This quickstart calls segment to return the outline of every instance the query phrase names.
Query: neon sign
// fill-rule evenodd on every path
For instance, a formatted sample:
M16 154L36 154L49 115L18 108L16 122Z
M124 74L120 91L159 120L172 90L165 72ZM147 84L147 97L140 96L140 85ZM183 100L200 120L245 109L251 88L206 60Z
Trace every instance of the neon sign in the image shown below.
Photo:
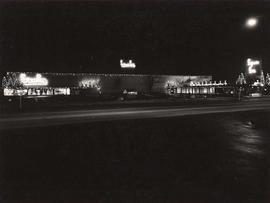
M255 74L257 72L255 68L254 67L255 65L259 65L260 63L260 61L256 60L251 60L250 58L248 59L247 59L248 73L251 74Z
M121 58L120 63L121 68L135 68L136 66L136 64L131 60L127 61L129 62L124 62Z
M27 77L26 74L22 73L21 72L19 79L20 77L20 82L25 86L46 86L48 85L48 81L47 78L42 77L42 75L37 73L35 77Z

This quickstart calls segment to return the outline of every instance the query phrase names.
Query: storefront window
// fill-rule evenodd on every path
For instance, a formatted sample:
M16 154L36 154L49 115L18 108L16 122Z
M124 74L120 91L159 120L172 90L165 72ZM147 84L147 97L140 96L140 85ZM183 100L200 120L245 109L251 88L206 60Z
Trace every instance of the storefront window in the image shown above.
M54 95L70 95L70 88L55 88L54 91Z
M85 79L81 81L79 85L81 86L79 87L88 88L97 88L95 89L100 90L101 88L100 79Z
M27 94L27 90L25 89L14 89L4 88L4 96L20 96L25 95Z
M70 88L37 88L19 89L12 89L4 88L4 96L18 96L22 95L27 96L42 96L59 95L70 95Z

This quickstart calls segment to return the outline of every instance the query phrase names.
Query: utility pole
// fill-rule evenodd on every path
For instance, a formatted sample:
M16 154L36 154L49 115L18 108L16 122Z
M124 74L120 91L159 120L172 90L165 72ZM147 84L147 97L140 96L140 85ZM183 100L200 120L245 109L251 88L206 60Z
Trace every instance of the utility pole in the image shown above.
M241 93L242 87L240 85L238 93L238 100L241 101Z
M22 102L23 97L22 99L23 95L23 94L24 93L20 92L19 99L19 109L21 112L22 108L22 104L23 100Z

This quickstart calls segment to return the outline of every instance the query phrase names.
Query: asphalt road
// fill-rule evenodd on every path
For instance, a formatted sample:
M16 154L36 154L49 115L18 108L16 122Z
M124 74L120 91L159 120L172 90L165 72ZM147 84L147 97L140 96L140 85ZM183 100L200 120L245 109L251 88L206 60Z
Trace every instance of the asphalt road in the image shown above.
M265 99L257 99L249 100L238 102L229 102L218 104L212 104L204 106L172 106L168 107L164 106L147 107L117 108L110 109L88 110L65 111L34 113L24 113L9 115L2 116L0 119L0 129L9 129L30 127L47 126L67 124L76 123L83 123L107 120L130 119L150 118L173 117L191 115L208 114L212 113L235 112L241 111L262 110L270 110L270 99L269 98Z

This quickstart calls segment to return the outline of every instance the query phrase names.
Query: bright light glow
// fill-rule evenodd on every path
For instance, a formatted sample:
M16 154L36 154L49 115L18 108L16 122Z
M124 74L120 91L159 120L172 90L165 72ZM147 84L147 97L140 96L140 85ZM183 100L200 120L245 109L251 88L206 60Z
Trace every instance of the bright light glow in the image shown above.
M257 18L250 18L248 19L247 19L246 23L246 27L251 28L252 28L256 26L258 22Z
M177 85L175 81L167 81L165 87L176 87Z
M132 95L137 95L139 93L135 91L129 91L131 92L127 92L127 94Z
M96 88L96 89L100 90L100 83L99 85L100 80L98 79L94 79L94 78L92 79L85 79L81 81L81 86L91 88Z
M135 68L136 66L136 64L131 60L127 61L129 62L124 62L121 58L120 63L121 68Z
M27 94L27 90L25 89L17 89L19 90L14 89L4 88L4 96L22 96Z
M70 88L56 88L54 92L55 95L70 95Z
M12 89L4 88L4 96L13 96L14 95L14 91L16 90Z
M252 86L263 86L265 85L258 80L254 82Z
M41 74L37 73L39 74L36 74L36 78L41 78L42 77Z
M248 73L251 74L255 74L257 72L255 68L254 67L255 65L259 65L260 63L260 61L256 60L252 60L249 58L247 59Z
M20 77L20 82L25 86L46 86L48 85L48 81L47 78L42 77L42 75L40 74L36 74L36 77L27 77L25 73L21 73L19 79Z
M225 80L224 82L220 81L217 83L216 81L212 82L213 81L207 81L195 82L191 81L189 85L192 86L220 86L227 85L227 81Z

